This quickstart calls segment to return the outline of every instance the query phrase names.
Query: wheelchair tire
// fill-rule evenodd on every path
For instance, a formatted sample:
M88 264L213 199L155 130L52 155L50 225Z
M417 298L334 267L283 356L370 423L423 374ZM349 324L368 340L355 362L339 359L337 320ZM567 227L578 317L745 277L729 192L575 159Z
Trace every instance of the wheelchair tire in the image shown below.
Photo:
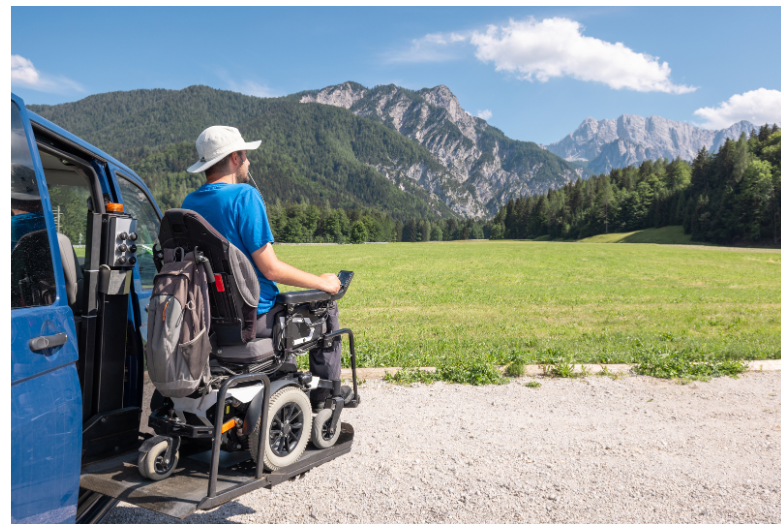
M261 423L267 433L267 437L263 461L266 468L273 471L283 468L293 463L301 457L305 450L311 434L312 416L310 401L306 394L297 387L285 387L275 393L269 401L269 410L267 421L259 420L249 437L250 451L253 459L257 462L257 453Z
M331 420L334 411L327 409L322 409L314 418L312 428L311 440L314 446L320 449L324 449L332 447L337 441L340 435L342 423L339 419L333 436L329 436L325 428L327 423Z
M178 450L173 459L171 464L164 464L164 459L168 444L167 442L160 442L154 446L148 452L139 454L138 468L141 475L151 480L162 480L169 477L172 474L178 463L179 457Z

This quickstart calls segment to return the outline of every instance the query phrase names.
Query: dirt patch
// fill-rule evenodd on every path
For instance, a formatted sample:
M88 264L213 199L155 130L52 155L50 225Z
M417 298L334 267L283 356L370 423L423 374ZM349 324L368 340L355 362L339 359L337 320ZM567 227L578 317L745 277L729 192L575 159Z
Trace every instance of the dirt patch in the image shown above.
M304 522L564 522L593 523L732 522L781 523L781 372L765 372L684 385L647 377L566 379L524 378L507 385L478 387L442 384L402 387L371 379L362 388L363 405L344 414L357 430L352 453L313 470L303 479L250 493L212 512L192 515L187 522L299 523ZM177 522L140 508L121 505L107 518L107 523ZM524 387L531 379L541 383L539 388Z

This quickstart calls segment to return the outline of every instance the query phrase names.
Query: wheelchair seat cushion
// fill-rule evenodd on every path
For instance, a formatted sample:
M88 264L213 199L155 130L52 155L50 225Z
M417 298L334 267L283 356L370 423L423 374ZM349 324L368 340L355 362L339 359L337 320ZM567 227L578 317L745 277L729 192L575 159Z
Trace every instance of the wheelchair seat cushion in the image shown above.
M245 344L222 346L212 346L212 354L218 361L239 364L250 364L261 363L273 359L274 354L272 338L255 339Z

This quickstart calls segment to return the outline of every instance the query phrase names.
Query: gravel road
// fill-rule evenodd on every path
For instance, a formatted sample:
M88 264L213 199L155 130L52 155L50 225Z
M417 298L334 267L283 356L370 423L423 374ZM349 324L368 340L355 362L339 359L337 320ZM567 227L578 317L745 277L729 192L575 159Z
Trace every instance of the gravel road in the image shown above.
M344 415L357 431L352 453L311 471L305 478L245 495L211 512L197 513L186 520L191 523L222 522L272 523L363 522L509 522L646 523L686 522L781 523L781 372L764 372L685 385L644 377L567 379L538 379L541 388L524 387L528 377L504 386L421 385L401 387L370 379L362 388L362 405ZM177 522L153 512L122 504L113 511L107 523Z

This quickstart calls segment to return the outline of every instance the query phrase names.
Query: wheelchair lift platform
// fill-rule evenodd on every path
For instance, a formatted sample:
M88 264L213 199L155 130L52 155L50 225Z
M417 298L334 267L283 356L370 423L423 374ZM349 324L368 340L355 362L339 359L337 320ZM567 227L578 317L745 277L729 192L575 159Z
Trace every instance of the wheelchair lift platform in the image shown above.
M300 459L289 466L256 478L256 464L249 459L236 464L230 464L236 460L223 460L219 468L214 496L209 497L210 465L194 455L182 456L172 475L164 480L152 481L142 476L137 469L138 451L132 452L86 466L82 471L80 486L125 502L176 518L183 519L198 510L212 509L242 495L260 488L270 488L285 481L293 480L311 469L349 452L352 444L354 431L351 425L343 422L340 436L335 445L325 450L316 449L310 444Z

